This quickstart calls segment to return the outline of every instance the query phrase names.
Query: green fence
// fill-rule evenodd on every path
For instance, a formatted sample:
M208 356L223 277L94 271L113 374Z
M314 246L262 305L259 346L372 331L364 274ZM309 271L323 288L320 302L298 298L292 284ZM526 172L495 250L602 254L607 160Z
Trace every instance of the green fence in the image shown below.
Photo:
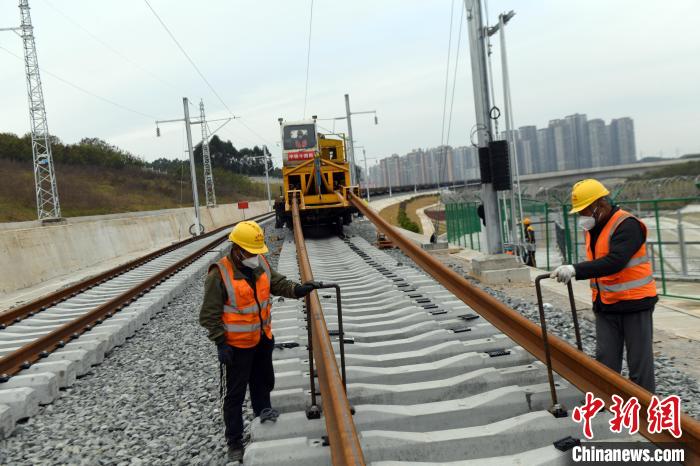
M661 295L700 300L700 196L668 199L632 200L621 200L616 203L642 220L648 228L646 247ZM530 199L522 199L523 216L531 219L537 242L536 258L538 267L550 270L563 263L577 263L586 260L584 234L577 226L577 215L569 215L570 205L560 204L553 205L546 202ZM452 244L481 251L481 245L484 240L481 221L477 214L478 201L446 204L447 240ZM499 209L504 243L509 244L509 226L510 200L500 200Z
M641 200L620 200L615 203L641 219L647 227L647 254L650 259L660 294L667 296L700 300L700 197ZM577 227L577 216L568 213L571 208L569 204L561 206L566 245L566 263L575 263L586 260L584 231Z
M482 224L477 212L479 202L473 201L471 202L449 203L445 205L447 233L448 242L459 246L481 251L482 231ZM537 242L537 258L539 266L550 270L552 265L551 239L555 237L555 226L552 218L549 204L545 202L531 199L522 199L523 215L531 220ZM511 244L509 233L511 229L509 216L510 210L510 199L500 201L499 207L502 241L506 244Z
M481 247L480 233L481 231L481 221L477 214L478 202L465 202L463 203L450 203L445 205L445 213L448 242L480 251Z

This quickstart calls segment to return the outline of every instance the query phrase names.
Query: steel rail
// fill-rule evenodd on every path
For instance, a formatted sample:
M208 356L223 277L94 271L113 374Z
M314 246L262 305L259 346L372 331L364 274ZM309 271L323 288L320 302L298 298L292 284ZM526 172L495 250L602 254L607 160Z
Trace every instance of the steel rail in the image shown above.
M350 192L350 200L360 212L373 222L375 226L394 242L408 257L466 304L471 307L498 329L541 361L545 360L542 331L540 327L493 297L471 284L465 279L428 254L384 220L360 198ZM685 413L681 413L681 425L683 433L679 440L666 431L659 433L649 433L646 413L651 401L651 393L573 347L563 340L553 335L548 335L553 367L556 372L584 392L591 392L605 401L607 407L612 404L612 395L616 394L626 400L635 397L640 401L641 409L639 433L654 443L681 443L689 456L685 459L687 464L700 464L700 423Z
M143 265L166 254L203 238L214 235L234 225L230 224L216 229L206 234L186 239L159 249L146 255L133 260L86 279L62 289L26 303L4 311L0 311L0 330L22 320L66 300L116 277ZM267 214L252 218L260 218Z
M124 308L205 254L213 247L226 240L226 237L220 237L206 244L192 253L158 273L74 320L63 325L0 359L0 381L4 381L21 370L30 367L32 363L47 356L51 351L64 346L69 341L76 338L81 334L91 329L96 325L111 317ZM273 214L265 214L256 218L266 217L271 218ZM230 225L217 230L226 229Z
M337 363L320 302L317 292L313 291L309 296L309 306L307 310L309 314L309 323L313 326L312 335L313 340L312 346L318 374L323 410L331 453L331 461L334 466L361 466L366 464L364 459L350 407L339 372ZM307 253L300 219L297 199L294 197L292 204L293 229L297 252L301 281L309 281L314 279Z

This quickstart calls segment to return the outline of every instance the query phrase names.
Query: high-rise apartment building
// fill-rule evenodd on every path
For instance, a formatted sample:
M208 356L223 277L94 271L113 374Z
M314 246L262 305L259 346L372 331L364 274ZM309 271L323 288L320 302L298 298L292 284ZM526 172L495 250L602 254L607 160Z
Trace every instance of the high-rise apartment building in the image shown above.
M550 128L542 128L537 130L538 152L537 158L538 160L538 172L548 172L556 170L556 164L554 144L553 133Z
M611 145L609 129L608 127L602 119L594 119L587 122L591 156L591 167L598 167L612 165L614 160L611 157Z
M613 119L610 124L610 136L612 157L616 164L627 164L636 162L636 153L634 129L634 124L632 119L628 117Z
M574 114L565 117L565 124L568 126L567 137L570 138L567 144L569 148L569 156L573 155L575 162L574 168L591 168L591 156L588 136L587 117L585 114Z
M535 173L540 171L540 152L536 126L523 126L518 129L519 140L521 144L518 148L518 155L519 169L521 174L528 174Z

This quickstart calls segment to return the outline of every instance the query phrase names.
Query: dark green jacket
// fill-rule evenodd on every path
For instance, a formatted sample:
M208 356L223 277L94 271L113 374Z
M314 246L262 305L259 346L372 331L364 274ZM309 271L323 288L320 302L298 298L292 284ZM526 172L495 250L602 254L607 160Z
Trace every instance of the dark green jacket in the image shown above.
M225 342L225 332L222 320L223 307L228 297L220 274L218 268L214 267L209 272L205 281L204 297L199 316L199 323L208 331L208 338L218 344ZM297 283L288 279L271 268L271 294L281 296L288 298L296 298L294 291ZM246 279L248 278L234 265L234 279ZM263 272L263 267L257 267L253 274L256 281Z

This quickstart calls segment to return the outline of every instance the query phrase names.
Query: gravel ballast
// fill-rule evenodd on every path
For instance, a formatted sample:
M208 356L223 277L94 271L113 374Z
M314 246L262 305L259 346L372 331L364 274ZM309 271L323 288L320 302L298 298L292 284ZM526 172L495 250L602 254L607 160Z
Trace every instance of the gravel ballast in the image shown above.
M43 464L167 465L226 464L226 453L218 390L219 372L215 347L206 337L205 332L198 324L198 313L202 298L203 275L122 346L113 350L101 365L94 367L90 374L81 378L52 404L41 408L39 413L18 426L14 434L0 443L0 464L24 465ZM700 417L700 388L697 382L676 368L671 360L662 354L656 358L657 387L659 395L677 394L682 396L684 410L695 417ZM558 312L555 308L548 311L550 331L573 342L573 330L568 310ZM537 323L537 305L525 300L509 297L500 291L481 286L483 289ZM268 228L268 244L271 250L270 261L275 267L285 230ZM375 229L369 222L359 221L346 228L346 233L361 236L371 242L375 241ZM594 323L581 319L581 330L586 352L592 355L595 345ZM386 250L400 263L416 265L399 250ZM452 267L463 275L463 270L453 263Z
M206 332L198 323L199 308L202 300L204 275L122 345L113 350L101 365L93 367L91 372L78 380L72 387L62 391L54 403L40 408L39 413L18 425L13 435L0 443L0 464L24 465L45 464L165 465L226 464L226 451L219 400L219 371L215 346L206 338ZM268 245L271 251L270 260L274 267L285 231L267 227Z

